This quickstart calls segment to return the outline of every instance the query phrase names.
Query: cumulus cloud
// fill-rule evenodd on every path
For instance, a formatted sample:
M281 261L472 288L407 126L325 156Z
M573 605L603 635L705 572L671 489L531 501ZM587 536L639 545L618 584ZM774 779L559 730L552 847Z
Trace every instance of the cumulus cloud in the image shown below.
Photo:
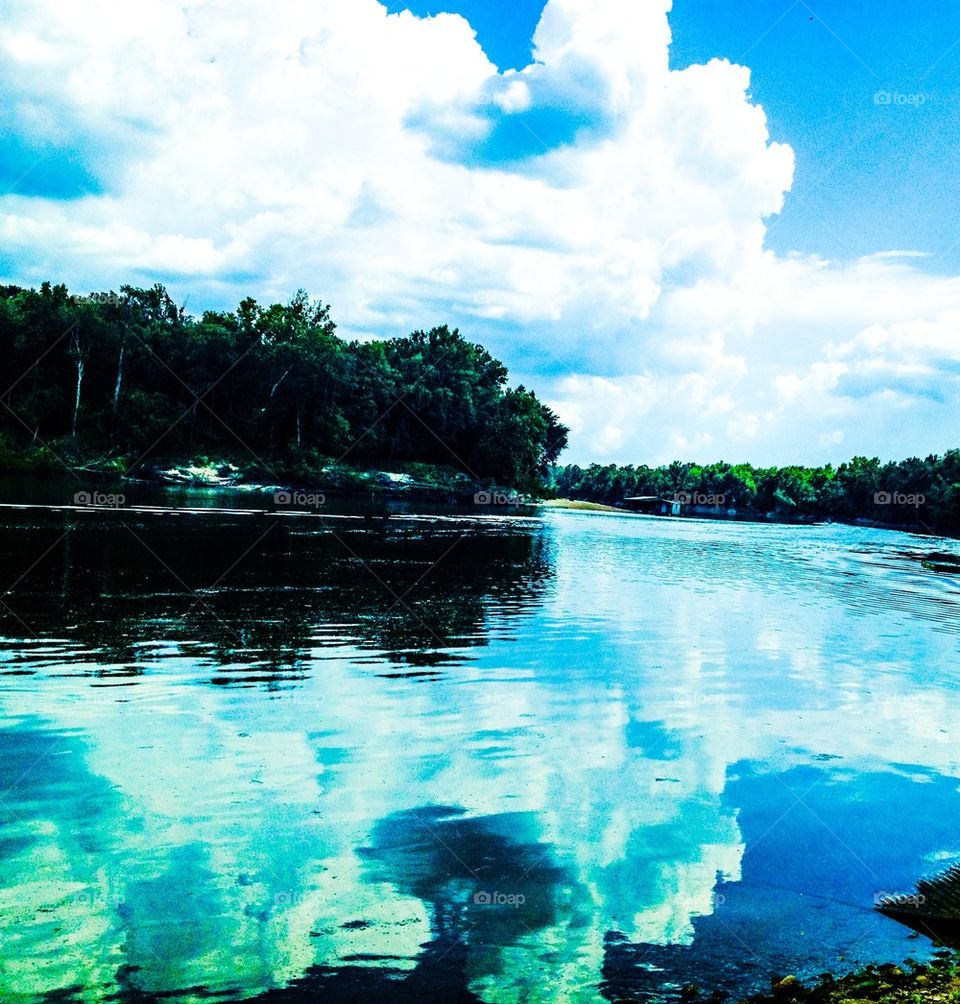
M881 374L849 371L837 347L879 324L908 344L957 296L957 281L923 274L908 252L883 252L852 264L772 255L764 246L767 221L782 208L793 179L793 150L771 139L763 109L750 99L750 69L721 60L670 70L669 0L624 5L618 0L549 0L534 38L534 61L521 71L497 72L463 17L392 13L375 0L291 0L268 6L249 0L149 0L135 6L104 0L94 20L86 9L40 0L29 6L0 2L0 83L9 167L0 204L1 269L15 283L61 278L82 289L161 280L194 305L226 305L251 292L261 298L286 298L300 285L330 301L346 334L390 335L440 322L456 323L505 359L517 376L543 392L574 428L572 459L662 460L680 454L814 460L845 430L843 445L878 450L856 427L875 405L866 385ZM949 381L897 430L919 447L958 391ZM950 357L926 355L928 389Z

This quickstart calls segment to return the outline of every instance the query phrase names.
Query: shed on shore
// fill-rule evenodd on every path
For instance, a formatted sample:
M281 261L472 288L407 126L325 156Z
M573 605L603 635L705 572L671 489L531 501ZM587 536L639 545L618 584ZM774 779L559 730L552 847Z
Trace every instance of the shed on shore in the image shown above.
M681 503L676 500L663 498L652 496L642 496L628 497L624 499L624 506L631 511L652 515L668 515L679 516L681 512Z

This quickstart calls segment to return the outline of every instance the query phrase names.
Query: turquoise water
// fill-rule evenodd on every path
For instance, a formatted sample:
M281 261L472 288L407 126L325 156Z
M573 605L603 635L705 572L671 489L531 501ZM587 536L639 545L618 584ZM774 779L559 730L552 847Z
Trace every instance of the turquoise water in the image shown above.
M876 894L910 888L917 876L959 859L960 582L920 566L920 553L957 545L869 528L764 526L550 511L539 518L404 515L393 519L6 510L0 516L4 599L0 614L0 999L6 1001L313 1000L616 1001L673 998L685 982L740 995L769 985L769 977L925 956L927 944L871 910Z

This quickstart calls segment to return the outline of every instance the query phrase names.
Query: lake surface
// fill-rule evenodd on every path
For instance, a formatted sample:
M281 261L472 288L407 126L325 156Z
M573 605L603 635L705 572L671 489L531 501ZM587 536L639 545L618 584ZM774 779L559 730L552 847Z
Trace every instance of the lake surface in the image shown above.
M677 998L684 983L741 994L768 987L772 974L811 975L928 954L927 943L871 910L877 893L910 889L917 877L960 859L960 581L922 568L916 555L955 544L868 528L767 526L548 511L542 517L402 515L389 521L328 510L317 516L62 512L0 509L0 886L0 999L7 1001L311 1000L616 1001Z

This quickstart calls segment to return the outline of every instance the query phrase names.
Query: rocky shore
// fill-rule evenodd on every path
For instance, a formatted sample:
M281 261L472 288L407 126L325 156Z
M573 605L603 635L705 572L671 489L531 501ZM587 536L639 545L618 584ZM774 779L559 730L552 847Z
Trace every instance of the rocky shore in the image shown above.
M960 999L960 955L950 949L936 952L932 961L924 963L909 960L901 966L890 964L868 966L845 976L822 975L815 983L805 984L792 975L772 980L771 991L749 997L743 1004L793 1004L798 1001L807 1004L919 1004L926 1001L935 1004L956 1004ZM717 1000L716 995L703 994L697 987L686 987L683 996L688 1000Z

